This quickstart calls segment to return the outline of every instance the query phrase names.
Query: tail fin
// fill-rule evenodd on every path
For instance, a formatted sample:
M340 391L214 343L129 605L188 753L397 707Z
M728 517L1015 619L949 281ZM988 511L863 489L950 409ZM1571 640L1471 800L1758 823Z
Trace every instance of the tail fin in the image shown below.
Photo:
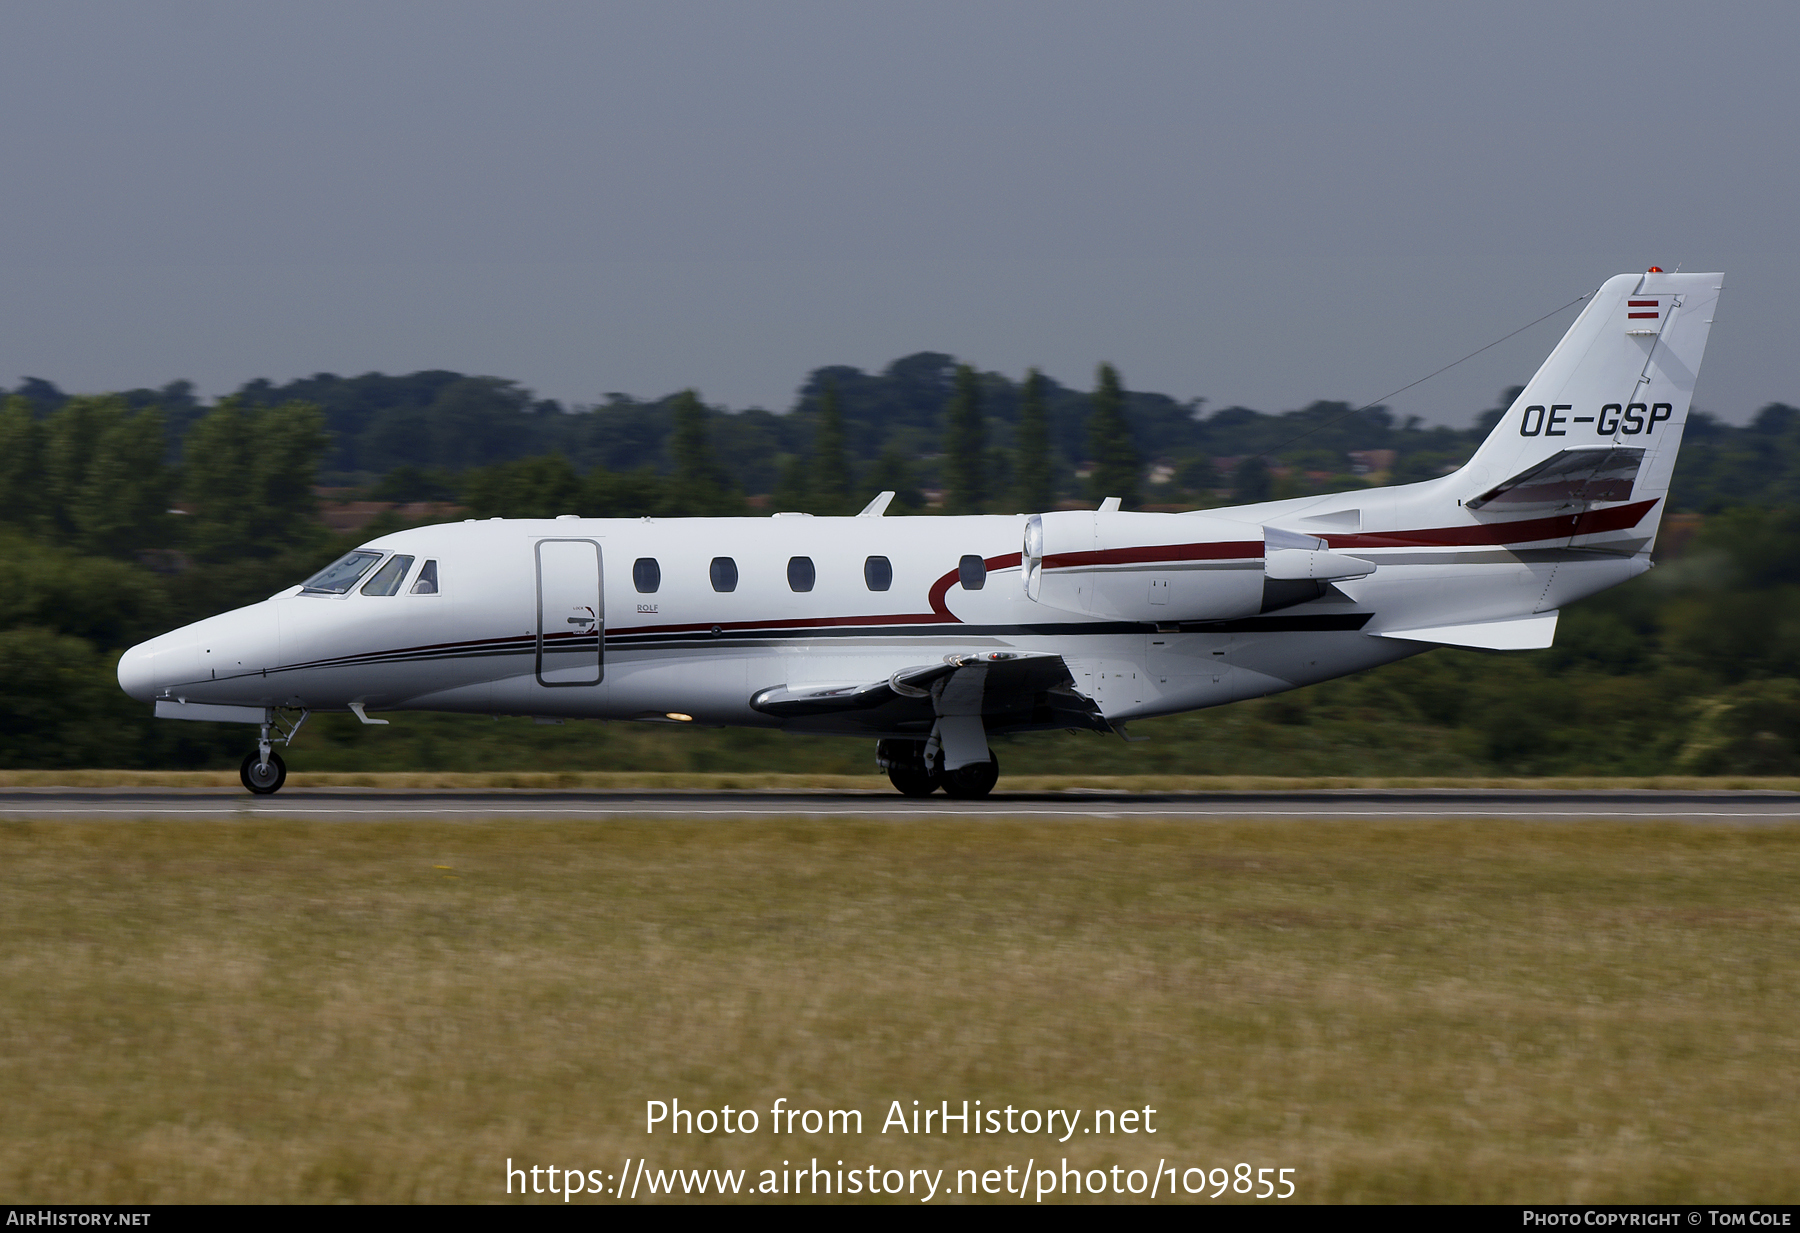
M1465 507L1493 514L1562 511L1615 502L1655 502L1629 533L1648 552L1662 513L1723 276L1715 273L1669 274L1655 270L1610 278L1600 289L1457 478Z

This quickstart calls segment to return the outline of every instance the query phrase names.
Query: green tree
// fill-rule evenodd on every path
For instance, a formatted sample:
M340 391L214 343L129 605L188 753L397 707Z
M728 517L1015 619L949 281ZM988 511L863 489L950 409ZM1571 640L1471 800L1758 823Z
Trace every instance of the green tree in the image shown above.
M561 514L576 513L582 498L583 483L565 457L555 454L496 464L467 473L465 499L473 517L553 518Z
M1270 500L1273 490L1273 477L1264 459L1259 454L1246 457L1239 462L1234 472L1232 488L1232 498L1235 503L1244 504Z
M44 519L56 540L85 552L124 556L164 542L172 477L163 461L165 447L162 416L154 407L132 414L122 397L108 396L70 398L45 421L42 450Z
M1174 479L1175 485L1188 494L1190 500L1211 504L1214 499L1214 490L1220 486L1217 470L1210 457L1203 455L1194 455L1182 461L1177 467Z
M819 408L814 440L814 464L812 474L813 512L822 515L841 515L851 513L850 482L843 419L836 382L828 378L821 388L818 401Z
M814 500L808 459L796 455L788 458L783 465L772 496L773 509L778 512L809 512Z
M44 512L45 493L41 468L42 432L29 401L22 396L11 395L0 408L0 521L22 526L39 526Z
M630 471L610 471L604 467L594 467L582 481L578 512L588 517L627 518L650 516L662 510L668 500L666 482L653 468L647 465Z
M458 500L459 493L456 480L448 473L407 464L403 464L386 473L370 494L373 500L404 503L421 502L445 502Z
M1118 496L1126 507L1137 505L1139 461L1125 412L1125 401L1118 372L1110 363L1102 363L1098 368L1096 389L1092 396L1089 423L1089 451L1093 469L1090 479L1090 490L1096 501Z
M676 466L672 483L666 486L659 511L667 516L718 516L742 513L742 502L725 468L720 465L713 450L707 422L707 412L696 391L687 388L673 400L674 428L669 446Z
M946 409L947 429L944 463L944 512L948 514L977 514L983 512L986 495L986 436L977 374L971 366L959 363L955 372L953 392Z
M1022 387L1016 438L1016 487L1019 509L1025 512L1041 512L1051 509L1056 501L1049 445L1049 429L1045 379L1037 368L1030 368Z
M118 765L121 752L134 744L132 726L146 710L119 691L112 661L83 640L32 626L0 630L0 766L78 767Z
M309 403L293 403L246 409L234 398L227 398L196 423L184 444L184 464L181 488L191 515L185 521L189 549L202 561L220 562L245 557L272 557L317 535L316 500L312 491L318 464L329 446L320 411Z

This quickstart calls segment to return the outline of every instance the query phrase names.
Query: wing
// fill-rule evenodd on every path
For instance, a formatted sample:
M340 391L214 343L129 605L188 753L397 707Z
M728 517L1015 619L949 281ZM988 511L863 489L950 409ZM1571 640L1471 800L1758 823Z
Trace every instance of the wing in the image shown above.
M749 700L753 710L789 721L788 727L824 732L921 736L929 733L939 713L980 714L987 733L1073 728L1113 731L1093 701L1075 690L1072 676L1061 655L994 652L977 655L948 656L943 663L903 668L884 680L866 684L824 688L776 686L760 690Z

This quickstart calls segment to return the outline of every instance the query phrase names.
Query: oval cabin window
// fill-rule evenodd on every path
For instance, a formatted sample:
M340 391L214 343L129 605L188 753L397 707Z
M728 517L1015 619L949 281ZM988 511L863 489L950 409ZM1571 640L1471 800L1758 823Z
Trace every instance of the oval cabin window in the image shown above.
M810 592L814 587L816 580L816 572L814 564L809 557L793 557L788 561L787 574L789 586L794 592Z
M738 569L733 558L727 557L714 557L710 563L709 574L712 587L717 592L733 592L738 584Z
M871 591L881 592L889 590L892 584L893 572L890 560L883 556L871 556L866 559L864 570L866 587Z
M647 594L656 593L660 585L660 567L656 559L650 558L639 558L633 563L632 574L634 586L637 592Z
M960 557L958 570L959 580L963 589L971 591L983 589L987 572L984 560L980 555L969 554Z

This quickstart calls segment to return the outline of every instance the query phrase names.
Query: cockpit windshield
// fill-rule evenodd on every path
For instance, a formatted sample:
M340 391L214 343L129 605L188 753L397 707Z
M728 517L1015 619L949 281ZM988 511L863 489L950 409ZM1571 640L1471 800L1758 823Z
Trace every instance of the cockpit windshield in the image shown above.
M345 594L382 557L383 553L365 550L356 550L346 554L304 582L301 589L301 594Z

